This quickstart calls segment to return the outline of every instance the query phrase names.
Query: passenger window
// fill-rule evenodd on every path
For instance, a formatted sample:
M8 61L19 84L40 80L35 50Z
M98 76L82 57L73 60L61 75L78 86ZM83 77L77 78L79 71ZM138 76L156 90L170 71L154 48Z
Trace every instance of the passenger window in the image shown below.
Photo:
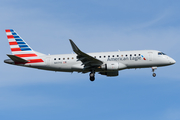
M69 58L66 59L69 60Z
M120 56L123 57L123 55Z
M132 54L129 55L132 56Z
M119 55L116 56L119 57Z
M74 59L73 56L72 59Z
M133 55L136 56L136 54Z
M110 57L109 55L108 57Z
M141 56L141 54L138 55Z
M98 57L101 58L101 56Z
M56 60L56 58L53 59Z
M111 56L114 57L114 55Z
M106 56L103 57L106 58Z
M96 56L93 57L96 58Z
M126 58L128 56L126 53Z
M60 61L60 58L59 59Z
M65 58L62 59L65 60Z

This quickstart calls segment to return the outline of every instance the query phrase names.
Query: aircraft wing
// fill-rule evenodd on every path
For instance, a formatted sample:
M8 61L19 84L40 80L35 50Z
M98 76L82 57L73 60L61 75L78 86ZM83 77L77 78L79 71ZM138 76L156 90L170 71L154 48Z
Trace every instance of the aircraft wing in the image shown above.
M101 66L99 65L103 64L103 62L85 53L81 51L71 39L69 39L73 50L78 56L77 55L77 59L83 63L85 70L87 68L91 68Z

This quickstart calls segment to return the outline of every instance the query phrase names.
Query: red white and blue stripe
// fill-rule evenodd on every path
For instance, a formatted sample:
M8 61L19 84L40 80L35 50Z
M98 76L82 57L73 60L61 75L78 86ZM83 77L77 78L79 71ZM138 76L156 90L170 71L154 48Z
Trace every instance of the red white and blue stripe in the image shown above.
M17 56L26 60L30 62L27 63L33 63L44 62L43 60L39 58L35 51L33 51L33 49L16 33L18 32L16 32L12 29L7 29L5 30L7 35L7 36L11 50L13 55Z

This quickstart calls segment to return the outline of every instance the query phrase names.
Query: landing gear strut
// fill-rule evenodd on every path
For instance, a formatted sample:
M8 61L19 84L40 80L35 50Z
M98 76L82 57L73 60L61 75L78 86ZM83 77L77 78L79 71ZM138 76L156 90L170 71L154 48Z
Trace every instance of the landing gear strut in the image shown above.
M95 79L95 71L93 69L89 75L90 77L90 81L94 81Z
M157 69L157 67L152 67L152 71L153 73L152 76L155 77L156 77L156 73L153 72Z

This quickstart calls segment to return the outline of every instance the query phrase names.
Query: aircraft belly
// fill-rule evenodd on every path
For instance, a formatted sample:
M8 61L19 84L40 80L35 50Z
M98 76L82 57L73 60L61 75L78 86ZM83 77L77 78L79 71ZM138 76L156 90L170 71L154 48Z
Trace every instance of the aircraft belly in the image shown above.
M83 70L85 68L80 64L74 64L76 65L72 65L71 69L76 71Z
M129 68L140 68L151 67L155 65L155 64L151 62L149 63L145 62L147 63L143 63L137 62L139 63L128 63L127 66Z

